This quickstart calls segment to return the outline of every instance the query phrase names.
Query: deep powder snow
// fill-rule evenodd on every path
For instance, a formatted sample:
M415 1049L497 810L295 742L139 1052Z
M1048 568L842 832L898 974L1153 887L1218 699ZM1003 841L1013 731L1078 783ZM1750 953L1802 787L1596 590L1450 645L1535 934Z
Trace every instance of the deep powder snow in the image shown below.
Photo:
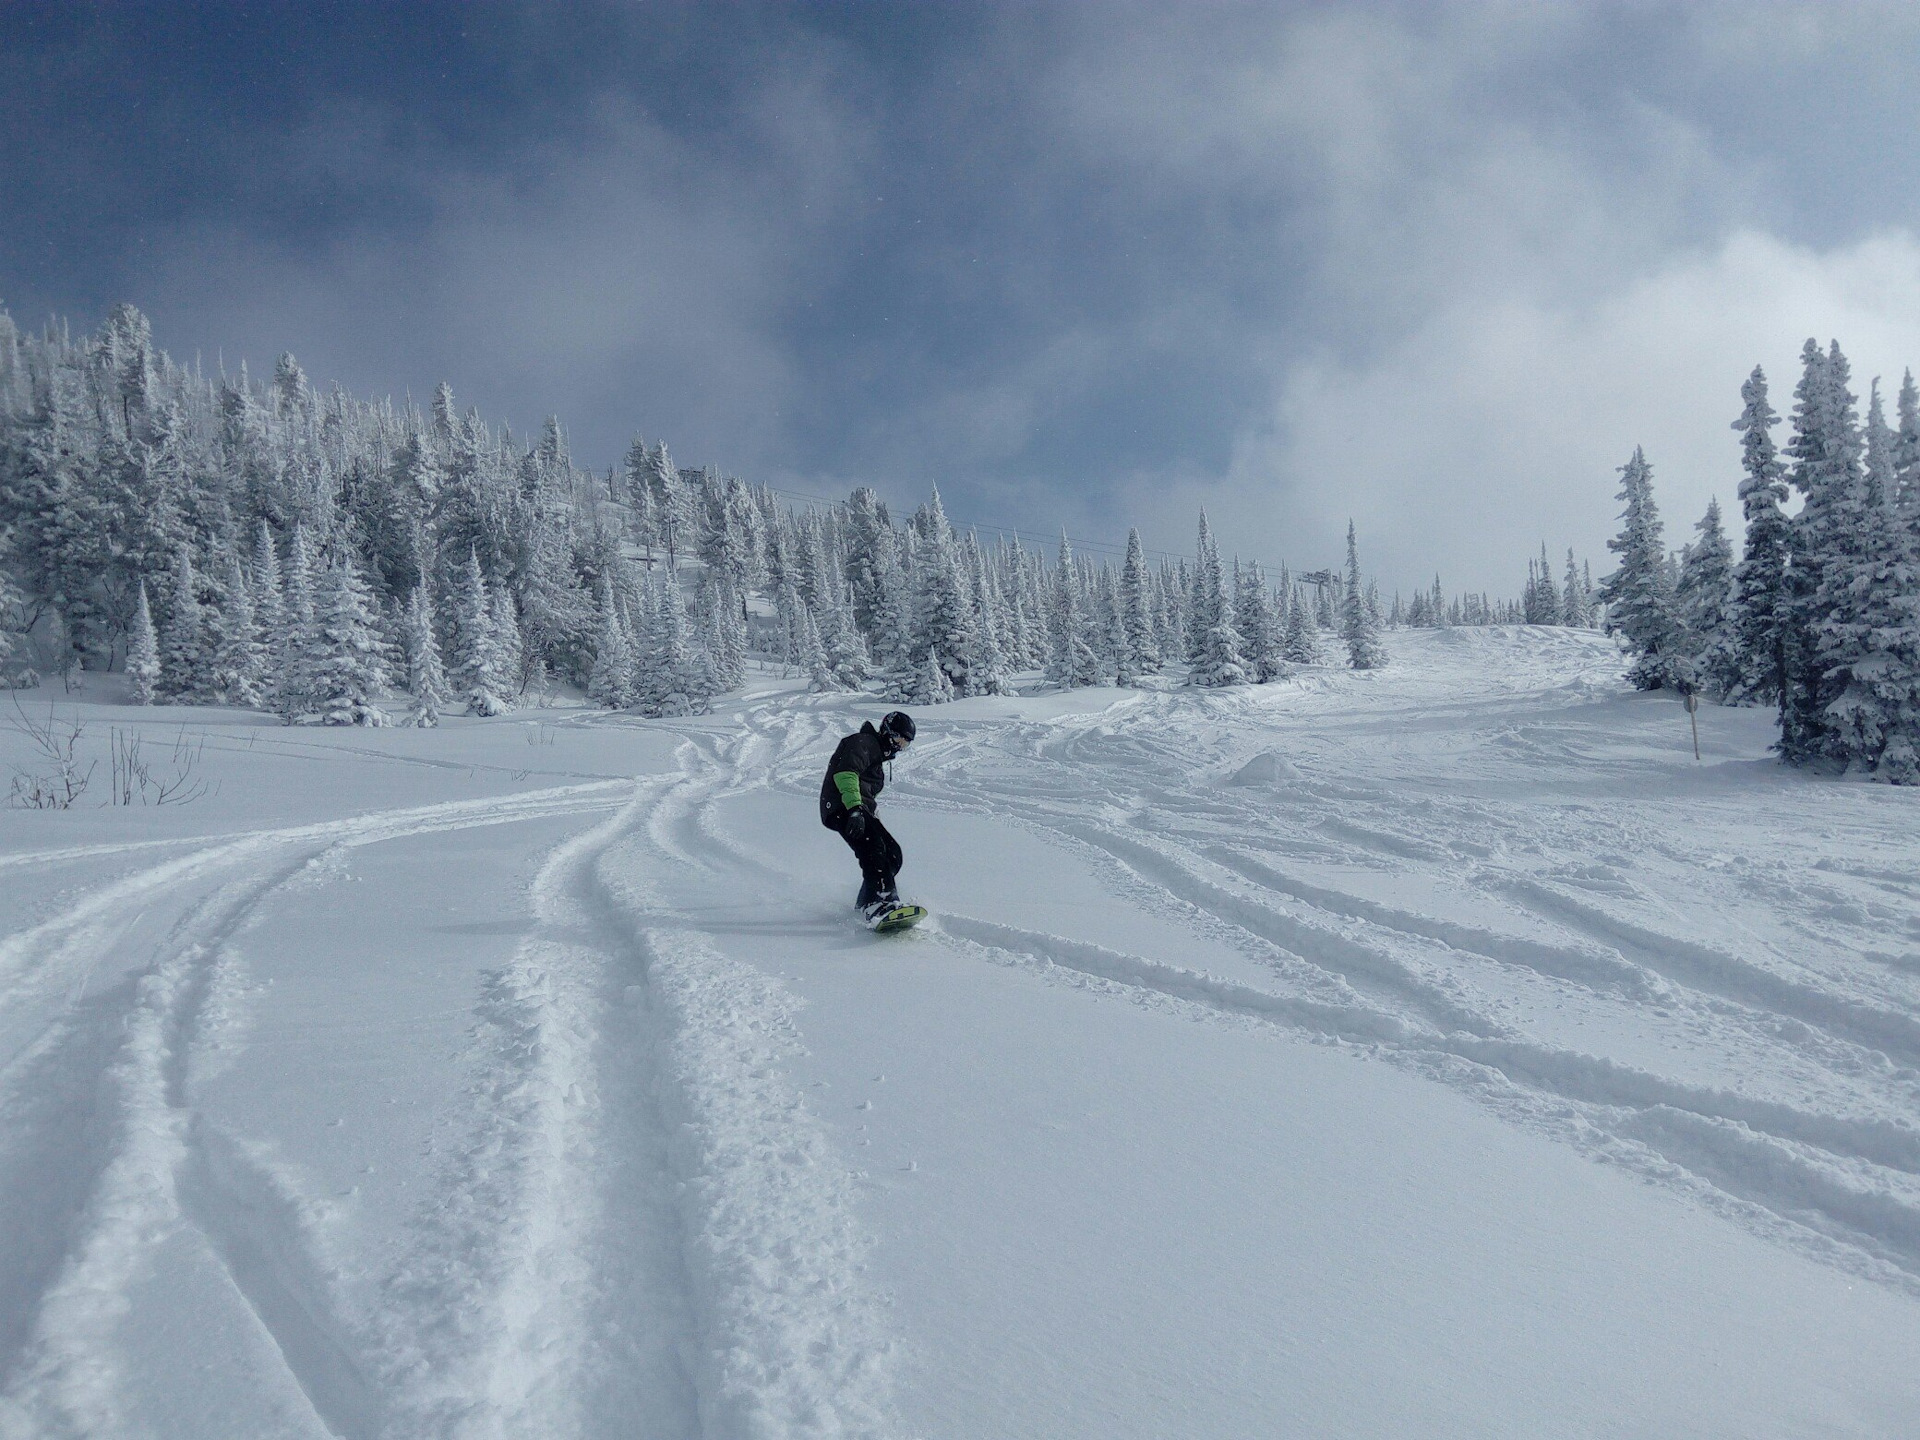
M883 800L909 855L902 888L935 912L913 935L878 939L857 926L852 859L812 815L819 770L836 737L875 709L764 677L718 714L670 723L553 709L417 732L290 732L238 711L131 709L40 693L103 748L112 726L198 743L218 793L182 808L5 812L0 847L0 1436L1879 1436L1920 1431L1920 795L1788 772L1767 758L1768 715L1706 708L1697 766L1678 705L1625 690L1619 654L1588 632L1514 628L1393 633L1387 671L1304 670L1270 686L1224 692L1091 690L929 709Z

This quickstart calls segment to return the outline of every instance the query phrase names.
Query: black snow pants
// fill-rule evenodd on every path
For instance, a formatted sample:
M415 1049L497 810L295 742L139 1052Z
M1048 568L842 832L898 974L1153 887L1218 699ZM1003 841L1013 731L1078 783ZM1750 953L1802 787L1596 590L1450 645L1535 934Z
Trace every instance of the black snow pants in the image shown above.
M858 840L850 836L843 827L839 832L853 851L862 871L863 883L856 903L863 907L877 899L896 898L895 877L904 864L902 847L875 815L867 814L863 833Z

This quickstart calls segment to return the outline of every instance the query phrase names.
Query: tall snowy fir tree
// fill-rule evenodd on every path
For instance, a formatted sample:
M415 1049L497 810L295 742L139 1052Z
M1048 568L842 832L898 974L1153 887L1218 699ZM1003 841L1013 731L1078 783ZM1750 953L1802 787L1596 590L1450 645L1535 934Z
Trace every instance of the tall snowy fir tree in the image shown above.
M1910 530L1900 525L1879 525L1868 532L1855 568L1856 604L1845 614L1824 622L1838 631L1836 647L1849 657L1837 668L1839 692L1827 709L1837 752L1850 770L1901 785L1920 785L1920 548ZM1875 483L1870 479L1870 501L1879 501Z
M1916 386L1912 371L1904 371L1896 402L1896 426L1892 441L1892 458L1896 481L1888 499L1898 511L1907 512L1920 492L1920 386Z
M342 559L328 567L315 590L315 621L308 632L298 664L301 693L307 697L308 715L327 725L379 726L388 723L386 713L374 703L385 689L385 671L374 630L368 592L352 560Z
M1283 658L1291 665L1317 665L1323 663L1324 656L1313 604L1303 597L1295 596L1289 606L1287 625L1284 634L1282 649Z
M1912 534L1895 520L1886 490L1896 484L1890 433L1882 415L1876 384L1869 408L1864 464L1855 493L1833 506L1830 518L1832 543L1824 561L1814 632L1815 647L1826 667L1821 676L1821 694L1828 697L1820 715L1826 755L1852 771L1907 785L1920 781L1915 745L1920 745L1920 567ZM1828 357L1840 377L1838 348Z
M1190 647L1189 684L1205 687L1224 687L1250 683L1252 678L1245 662L1245 641L1235 623L1234 608L1227 589L1226 577L1204 509L1199 520L1193 595L1189 628Z
M1004 627L1000 600L984 554L971 536L965 552L975 614L974 631L974 652L968 666L972 693L979 695L1002 695L1011 693L1011 681L1003 641Z
M449 703L449 689L434 625L433 606L424 584L417 584L410 593L405 620L404 641L408 688L412 701L407 723L417 727L429 728L438 725L442 709Z
M976 648L971 587L961 574L955 538L936 488L914 522L913 576L914 590L915 651L936 654L957 697L973 693L967 666Z
M150 610L145 581L139 584L135 619L129 636L126 666L130 697L135 704L148 705L155 700L161 673L159 650Z
M199 582L190 549L182 543L177 554L166 619L160 639L160 694L177 703L197 703L211 698L211 661L208 653L205 617L201 603Z
M835 673L828 656L812 609L803 603L800 645L800 667L809 676L809 689L816 693L833 693L847 689Z
M1864 442L1850 389L1850 369L1836 341L1825 352L1810 338L1802 349L1803 371L1792 419L1789 480L1805 499L1791 526L1792 546L1789 569L1788 694L1782 710L1781 752L1793 762L1846 757L1833 732L1828 708L1840 695L1858 634L1851 615L1833 616L1834 609L1854 610L1849 594L1866 531Z
M1355 525L1350 519L1347 541L1346 581L1342 610L1342 637L1347 648L1350 667L1357 670L1371 670L1385 667L1386 653L1381 643L1373 607L1367 604L1362 592Z
M471 549L450 599L451 631L450 657L452 662L450 680L453 693L474 716L500 715L511 708L511 689L504 652L495 632L495 608L475 550Z
M1681 632L1681 648L1692 667L1694 684L1715 699L1726 694L1738 678L1738 638L1734 622L1731 549L1723 528L1718 500L1714 498L1696 529L1698 538L1686 549L1673 604Z
M518 606L511 587L503 583L491 592L490 630L499 669L508 697L516 703L541 673L541 663L537 653L530 652L521 626Z
M251 707L263 703L266 662L250 586L236 552L229 548L225 555L224 602L213 627L215 632L210 659L212 689L226 703Z
M1089 641L1090 622L1078 568L1067 537L1063 530L1054 575L1054 592L1049 620L1052 642L1045 673L1046 680L1062 690L1098 684L1100 673L1099 661Z
M1132 527L1129 532L1119 584L1118 601L1122 636L1126 647L1125 664L1134 677L1160 668L1159 641L1153 617L1153 588L1138 530Z
M1235 561L1235 624L1245 644L1245 662L1254 681L1264 684L1283 676L1286 667L1282 651L1284 637L1276 622L1263 571L1256 562L1243 566Z
M1569 547L1564 574L1561 607L1564 624L1571 627L1586 628L1592 626L1592 600L1585 587L1573 550ZM1438 589L1438 581L1436 576L1436 593Z
M1621 470L1622 486L1618 498L1625 502L1622 532L1607 544L1619 558L1619 569L1602 581L1598 596L1607 606L1607 630L1625 636L1636 655L1628 677L1640 689L1655 689L1687 682L1688 676L1675 670L1676 662L1683 661L1664 546L1664 531L1652 490L1652 469L1639 446Z
M1791 543L1791 525L1782 508L1789 492L1770 430L1780 417L1770 408L1766 377L1757 365L1742 388L1743 411L1731 426L1742 435L1743 478L1739 488L1745 526L1744 552L1733 574L1733 620L1736 647L1735 672L1727 690L1730 701L1778 705L1785 694L1790 597L1787 577Z

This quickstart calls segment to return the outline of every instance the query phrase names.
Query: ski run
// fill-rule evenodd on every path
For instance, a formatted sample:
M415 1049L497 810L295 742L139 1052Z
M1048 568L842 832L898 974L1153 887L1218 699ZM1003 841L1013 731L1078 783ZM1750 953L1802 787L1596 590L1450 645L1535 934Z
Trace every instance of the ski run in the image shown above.
M1623 655L1593 631L1516 626L1388 632L1385 670L1302 668L1268 685L981 696L928 711L881 804L908 855L902 890L934 913L911 935L867 935L850 906L858 876L813 799L834 740L885 706L761 674L710 714L658 721L597 709L545 709L421 730L293 730L241 709L123 706L43 687L24 707L84 722L83 751L118 729L197 745L213 791L190 805L6 812L0 828L0 1437L1898 1436L1920 1433L1920 796L1780 767L1765 711L1703 710L1698 765L1678 701L1628 688ZM18 729L0 759L32 764Z

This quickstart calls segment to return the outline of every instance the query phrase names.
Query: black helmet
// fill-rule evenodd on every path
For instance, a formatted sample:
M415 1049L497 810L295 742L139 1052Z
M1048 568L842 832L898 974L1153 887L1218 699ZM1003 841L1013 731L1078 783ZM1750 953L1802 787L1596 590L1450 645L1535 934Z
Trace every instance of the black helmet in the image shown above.
M900 745L904 745L914 740L916 733L915 721L906 713L901 711L893 711L884 716L878 727L879 734L895 741Z

